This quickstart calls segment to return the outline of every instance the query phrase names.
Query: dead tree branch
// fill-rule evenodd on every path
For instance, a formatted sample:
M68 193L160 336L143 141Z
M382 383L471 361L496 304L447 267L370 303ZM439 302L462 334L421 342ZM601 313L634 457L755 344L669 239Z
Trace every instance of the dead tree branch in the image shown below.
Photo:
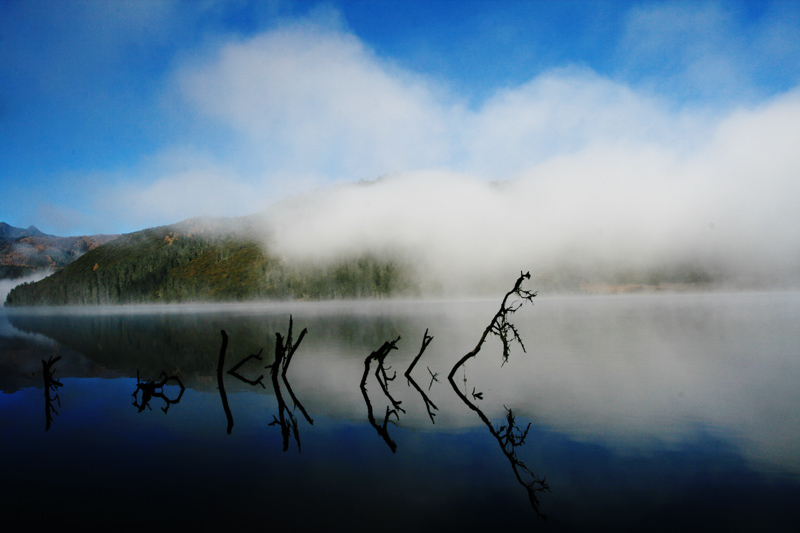
M411 372L416 364L419 360L427 347L433 339L433 337L428 335L428 330L426 329L423 338L422 344L419 352L410 365L404 374L407 379L407 382L415 388L421 395L425 404L429 417L432 423L436 423L434 419L435 415L434 411L439 409L428 397L411 375ZM435 375L431 373L431 374L435 380ZM433 379L431 383L432 386Z
M264 389L263 378L263 374L258 377L257 379L253 380L248 379L238 373L237 370L247 362L253 359L260 361L262 361L261 353L263 352L263 348L256 354L248 355L226 372L235 377L241 381L253 385L261 385Z
M530 273L521 273L513 289L506 294L502 301L500 308L482 334L475 348L460 359L453 367L448 375L448 379L453 389L465 405L476 413L498 443L504 455L509 461L516 479L526 490L531 504L538 517L545 519L546 517L540 510L538 493L550 490L545 478L539 478L518 458L516 448L524 444L530 428L530 423L524 431L518 427L512 411L507 408L506 424L496 428L477 405L470 401L466 392L466 371L464 375L464 393L457 386L454 377L456 371L479 352L489 333L499 336L503 346L503 365L508 360L511 342L517 341L525 352L525 348L517 329L508 318L527 301L532 303L536 293L521 288L523 280L530 279ZM474 400L482 400L484 395L473 387L472 395ZM517 298L508 302L513 295Z
M287 406L283 397L278 379L279 374L293 402L294 407L299 409L309 423L313 425L313 420L293 392L286 377L286 373L293 356L307 332L304 328L294 345L292 341L293 319L291 315L288 331L285 339L280 333L276 332L275 362L265 368L270 368L272 382L278 404L278 417L273 416L273 421L268 425L280 425L283 439L283 451L287 451L289 434L293 435L300 452L301 446L297 420Z
M380 370L388 354L393 350L397 350L396 343L402 338L399 336L394 341L387 341L377 350L371 353L365 360L365 367L360 384L360 388L366 404L369 423L375 428L379 435L387 444L393 453L395 453L398 445L393 441L388 432L388 423L392 422L389 416L394 415L399 421L399 416L397 410L400 402L396 402L388 393L388 389L385 382L381 381ZM373 360L378 361L378 367L375 372L376 378L385 394L392 404L397 406L394 410L387 406L386 413L382 424L378 424L375 419L372 404L369 397L366 385L370 369L370 365ZM384 370L382 375L388 380Z
M53 404L54 401L58 403L59 408L61 407L59 394L51 396L51 392L55 393L56 390L63 385L59 380L54 377L55 371L53 365L61 359L61 355L56 357L50 356L48 361L42 360L44 386L46 421L46 431L49 431L53 418L53 413L59 415Z
M221 329L222 342L216 371L218 388L220 395L223 407L227 420L227 434L230 435L234 424L232 413L229 406L224 386L223 373L224 364L228 341L228 337L225 331Z
M152 398L161 398L165 403L165 407L161 408L165 415L171 405L179 403L185 390L184 386L180 379L177 375L173 375L167 376L163 369L159 377L164 378L159 381L153 380L140 381L137 369L137 387L132 395L134 399L133 404L141 412L146 408L151 409L149 404ZM170 399L163 390L168 381L175 380L180 388L180 392L176 398ZM139 392L142 392L141 403L139 403Z
M503 365L507 361L510 354L511 343L516 340L525 352L525 348L517 329L508 319L514 313L526 302L532 302L537 293L520 288L523 281L530 278L530 273L521 273L513 288L506 294L501 303L500 308L484 331L474 349L462 357L453 367L447 377L452 383L455 372L468 360L477 355L490 333L499 337L503 345ZM509 301L512 296L516 298Z

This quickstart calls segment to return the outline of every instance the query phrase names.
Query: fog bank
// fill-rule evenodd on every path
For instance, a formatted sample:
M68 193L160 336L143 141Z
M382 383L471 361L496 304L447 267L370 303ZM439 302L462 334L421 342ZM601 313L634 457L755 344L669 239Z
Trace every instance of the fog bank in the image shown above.
M31 283L36 282L52 274L52 271L46 270L48 271L40 271L25 277L13 279L0 279L0 302L5 302L6 299L10 291L17 286L24 283Z
M796 286L800 278L800 216L796 208L800 187L795 170L800 167L800 98L794 92L759 109L735 112L716 126L707 139L691 150L676 150L664 144L596 141L577 151L532 166L507 180L490 182L480 175L437 170L397 173L374 181L323 188L286 199L266 211L263 222L268 247L293 260L320 261L367 253L407 259L419 266L427 284L453 292L486 279L513 279L520 269L531 270L536 280L556 288L578 283L712 283L730 288Z

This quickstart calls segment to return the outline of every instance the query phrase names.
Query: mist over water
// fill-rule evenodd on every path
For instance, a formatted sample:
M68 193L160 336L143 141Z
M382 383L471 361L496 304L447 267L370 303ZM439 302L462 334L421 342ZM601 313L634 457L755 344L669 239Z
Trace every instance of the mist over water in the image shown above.
M452 383L444 375L473 346L498 306L497 300L304 302L207 305L11 309L0 312L1 375L0 416L9 434L0 444L6 456L21 458L9 464L7 500L12 509L38 510L47 519L93 521L145 516L152 523L237 523L248 519L240 509L280 500L290 520L324 529L324 521L362 530L383 519L387 500L402 509L402 529L429 529L432 514L444 525L473 530L477 519L530 526L534 516L527 497L487 425L500 432L512 410L527 438L514 449L518 459L550 485L540 499L548 530L625 529L671 530L690 519L726 524L726 530L789 530L796 524L800 474L796 442L800 427L797 396L800 293L761 293L538 297L512 316L527 351L514 343L507 364L502 364L502 343L491 335L477 356L455 371ZM276 332L286 332L292 314L295 334L307 329L280 391L297 423L293 438L273 424L281 408L276 385L243 381L269 377L266 365L277 360ZM48 430L40 360L55 359L60 401ZM181 393L175 377L147 410L131 401L143 382L163 372L180 377ZM371 353L392 338L399 341L386 362L389 379L380 387L373 360L365 389L358 386ZM221 329L229 335L224 369L257 352L264 357L239 367L240 376L219 372ZM419 351L423 332L434 337L412 374L418 389L402 375ZM43 505L35 497L46 474L60 496ZM161 471L170 471L170 506L164 506L163 491L151 490ZM145 475L110 475L132 469ZM86 501L99 511L86 517ZM294 408L289 401L289 383L296 397ZM381 427L393 404L396 413ZM364 504L353 513L353 500Z

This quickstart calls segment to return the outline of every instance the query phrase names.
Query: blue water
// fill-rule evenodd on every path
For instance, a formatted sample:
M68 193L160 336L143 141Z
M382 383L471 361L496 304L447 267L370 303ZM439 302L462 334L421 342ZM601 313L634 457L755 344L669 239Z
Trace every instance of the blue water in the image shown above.
M517 347L503 366L498 342L492 340L454 376L456 385L498 431L511 409L518 432L528 428L525 442L513 450L527 469L522 480L544 479L550 490L538 492L538 514L500 445L480 416L460 399L446 377L453 364L474 346L498 305L496 301L307 303L202 307L155 307L38 311L6 310L0 318L0 429L4 515L51 525L127 527L309 527L315 530L475 530L508 527L548 530L663 530L711 528L721 530L796 530L800 489L800 294L779 293L538 298L514 316L528 353ZM287 381L314 423L305 418L280 380L282 397L297 426L284 442L280 426L269 424L281 416L267 366L275 357L275 332L285 333L292 313L295 341L302 327L309 329L287 370ZM376 427L371 423L360 384L367 355L398 335L402 337L388 357L388 391L401 408L379 432L391 403L371 371L365 384ZM247 384L224 372L223 382L234 424L229 435L216 375L222 328L230 337L224 369L263 347L263 361L251 360L239 370L248 380L263 375L264 388ZM161 371L178 376L186 389L177 404L155 397L141 413L133 403L138 380L157 380ZM41 359L61 356L54 366L60 400L47 431ZM436 408L430 420L422 395L401 376L419 350L425 328L435 337L411 374ZM173 380L163 388L166 398L176 398L180 390Z

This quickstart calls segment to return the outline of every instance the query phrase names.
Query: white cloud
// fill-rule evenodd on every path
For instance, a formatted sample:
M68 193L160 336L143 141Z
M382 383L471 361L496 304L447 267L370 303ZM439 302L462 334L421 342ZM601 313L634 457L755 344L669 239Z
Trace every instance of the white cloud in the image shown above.
M800 114L799 93L791 92L762 104L730 112L677 109L666 101L580 67L549 71L518 87L507 88L472 110L441 86L378 58L352 34L315 23L293 23L248 40L223 43L213 54L180 67L174 77L180 94L220 137L213 155L173 150L156 159L145 187L127 189L117 202L143 219L150 212L179 219L202 214L248 215L287 195L316 187L392 174L370 187L336 187L299 196L270 210L273 245L287 255L330 257L356 249L389 250L415 254L441 279L455 263L474 277L504 269L512 273L532 265L615 263L651 267L666 259L697 258L762 274L769 262L797 263L800 222L795 214ZM720 15L710 7L690 25ZM503 186L487 183L497 179L510 181Z
M176 77L181 91L200 113L210 116L236 131L240 139L262 154L261 161L269 170L318 171L322 169L338 178L371 177L387 172L441 163L447 152L447 109L438 102L426 81L378 59L354 36L313 24L298 24L275 30L244 42L234 42L221 47L210 61L182 69Z
M789 2L765 2L755 6L734 5L715 2L674 2L636 5L628 13L624 33L618 44L616 67L622 77L649 88L652 92L679 101L688 100L723 109L732 104L755 101L767 94L786 89L800 81L800 57L797 46L800 24L796 7Z
M604 265L614 268L656 268L686 261L748 278L750 282L773 275L784 280L800 267L800 216L794 207L800 194L795 168L800 168L796 149L800 127L800 98L788 94L759 108L738 111L718 124L694 150L677 150L664 143L642 143L620 137L594 137L582 147L532 166L504 185L490 184L476 176L434 171L396 175L364 187L341 187L292 200L271 210L272 246L285 255L309 258L330 257L359 250L413 252L435 279L449 279L457 287L488 274L495 276L528 268L552 268L565 261L586 269Z

